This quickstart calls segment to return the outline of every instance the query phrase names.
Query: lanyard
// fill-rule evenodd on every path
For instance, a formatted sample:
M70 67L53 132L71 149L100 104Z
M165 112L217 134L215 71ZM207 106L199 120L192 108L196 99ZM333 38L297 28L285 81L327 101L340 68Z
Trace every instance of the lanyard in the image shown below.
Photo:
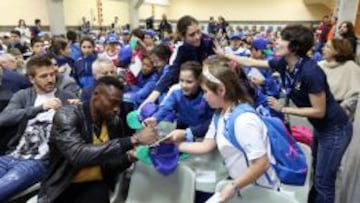
M293 89L294 89L297 82L299 78L300 72L304 59L302 58L300 58L296 64L295 64L293 73L288 72L288 70L285 70L285 77L283 77L284 91L286 100L285 101L285 105L288 106L289 104L289 96Z

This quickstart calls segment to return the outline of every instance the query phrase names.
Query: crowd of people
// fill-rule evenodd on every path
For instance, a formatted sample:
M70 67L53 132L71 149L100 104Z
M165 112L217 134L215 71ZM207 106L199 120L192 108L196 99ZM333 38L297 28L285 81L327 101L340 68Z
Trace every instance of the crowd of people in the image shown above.
M102 29L97 33L92 32L88 21L84 19L80 31L69 30L64 35L50 36L41 30L41 21L37 19L34 27L28 28L23 20L19 20L19 25L1 39L0 70L0 97L1 101L0 126L2 133L0 140L0 203L5 201L35 183L42 182L38 197L39 202L109 202L109 193L113 188L118 174L127 169L137 160L135 153L137 146L152 144L158 139L156 127L161 121L176 122L176 129L170 132L168 142L174 143L181 152L197 155L219 150L233 182L222 189L220 197L221 202L226 202L245 186L254 183L275 190L279 188L279 179L272 165L276 163L269 140L267 127L259 116L276 117L287 124L289 114L307 118L313 127L312 159L313 182L308 199L309 203L333 203L335 199L335 184L337 172L352 135L352 123L360 91L360 67L355 63L356 39L352 22L336 23L336 17L325 16L318 27L299 25L288 25L280 30L265 30L234 28L220 15L217 22L212 16L204 33L195 17L187 15L178 19L174 30L164 14L158 29L136 28L130 30L129 26L120 26L117 17L109 30ZM234 110L246 103L258 113L248 112L236 116L234 133L245 152L239 151L226 137L227 123ZM143 128L136 131L126 122L128 112L146 109L149 104L157 106L157 110L141 120ZM294 105L284 104L279 100L291 100Z

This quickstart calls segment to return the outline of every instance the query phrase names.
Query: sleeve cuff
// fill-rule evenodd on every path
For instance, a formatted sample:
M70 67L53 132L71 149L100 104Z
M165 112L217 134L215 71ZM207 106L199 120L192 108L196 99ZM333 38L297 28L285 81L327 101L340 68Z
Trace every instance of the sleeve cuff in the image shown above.
M193 142L194 138L194 136L190 128L187 128L185 132L185 141L188 142Z

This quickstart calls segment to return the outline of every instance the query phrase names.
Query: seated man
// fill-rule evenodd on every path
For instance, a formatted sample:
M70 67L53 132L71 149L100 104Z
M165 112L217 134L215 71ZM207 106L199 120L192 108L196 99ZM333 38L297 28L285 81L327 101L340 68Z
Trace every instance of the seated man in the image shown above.
M3 73L2 84L3 88L9 90L14 93L22 89L25 89L31 86L31 84L25 76L16 71L17 66L16 62L16 58L10 54L3 54L1 55L0 56L0 65L3 69Z
M13 95L11 91L6 89L2 86L3 70L0 66L0 113L2 112L7 105L12 96Z
M21 191L40 180L45 173L47 166L47 157L49 149L48 144L48 140L52 123L53 116L56 110L66 103L68 99L74 98L73 96L67 93L55 89L56 77L56 71L50 60L44 57L34 57L27 63L27 72L33 87L22 90L14 94L6 108L0 114L0 127L8 127L12 126L18 129L16 134L11 136L12 138L9 143L10 148L15 147L4 156L0 156L0 202L4 202L13 195Z
M50 163L49 172L42 183L39 195L39 202L42 203L69 203L73 202L80 203L84 202L109 203L109 187L112 187L108 183L115 179L118 174L130 166L134 156L128 151L138 144L149 144L154 142L157 137L153 128L148 128L143 130L147 132L140 132L142 136L138 134L131 136L122 134L122 130L119 128L117 116L119 115L123 92L123 86L116 78L106 76L97 80L90 102L85 102L77 106L67 106L57 111L54 118L54 123L49 144L50 146Z

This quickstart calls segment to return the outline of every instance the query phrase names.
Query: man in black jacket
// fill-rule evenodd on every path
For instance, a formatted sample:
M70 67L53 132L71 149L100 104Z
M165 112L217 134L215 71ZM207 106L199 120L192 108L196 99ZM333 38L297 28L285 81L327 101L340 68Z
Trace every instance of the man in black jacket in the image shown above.
M8 145L10 149L6 155L0 157L0 202L4 202L13 195L23 190L29 186L37 182L44 176L47 166L47 159L49 148L47 144L52 124L52 120L56 110L58 109L70 99L75 98L69 93L59 91L55 89L56 77L56 71L50 60L44 57L34 57L27 63L27 72L33 87L27 89L21 90L14 94L7 106L0 115L0 127L17 128L17 133L12 135Z
M68 106L61 109L57 112L54 118L54 123L49 144L50 146L50 165L49 172L42 184L39 196L39 203L48 203L52 202L57 203L63 202L69 203L74 202L78 203L87 202L105 203L109 202L109 182L115 179L117 175L131 165L133 156L129 152L133 147L139 144L148 144L152 143L156 140L157 136L154 129L146 128L142 133L142 137L138 134L131 136L122 134L117 124L119 119L116 119L119 114L123 91L123 86L116 78L104 76L98 80L91 97L90 103L86 102L77 106Z

